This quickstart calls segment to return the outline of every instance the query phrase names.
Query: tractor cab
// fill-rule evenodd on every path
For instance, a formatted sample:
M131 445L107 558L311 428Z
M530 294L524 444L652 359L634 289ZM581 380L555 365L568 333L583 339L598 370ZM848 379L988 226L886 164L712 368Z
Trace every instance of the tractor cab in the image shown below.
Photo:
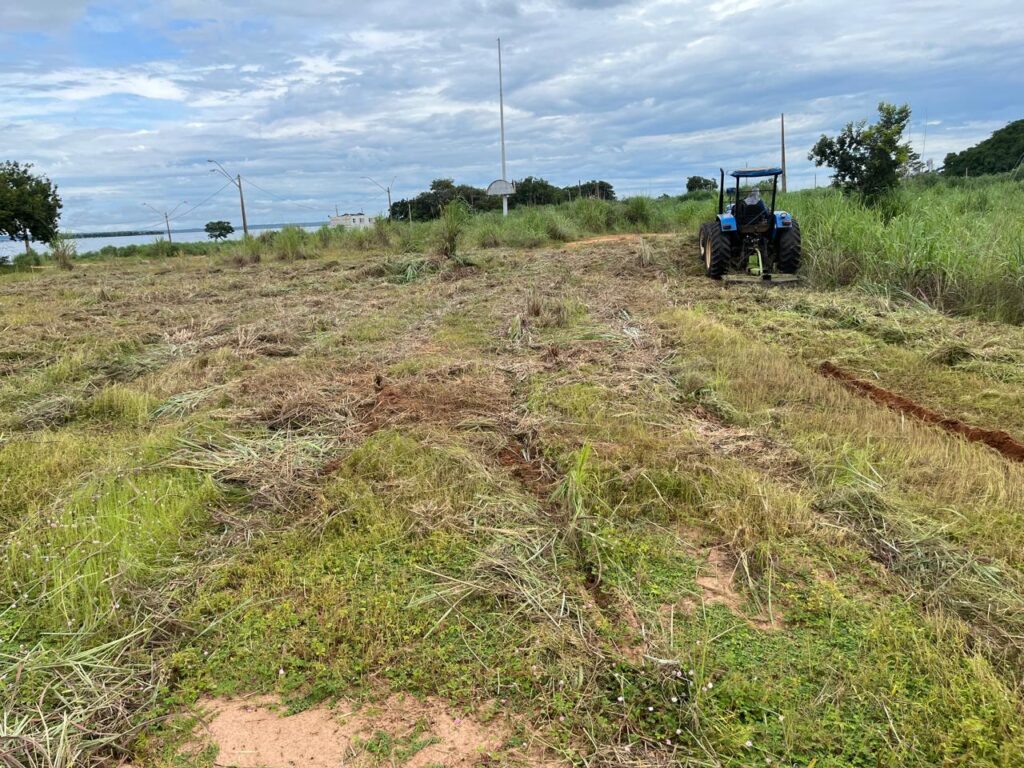
M780 279L776 274L793 275L799 269L801 258L800 228L789 212L775 210L779 178L782 168L736 169L729 174L735 181L735 187L729 191L732 202L726 204L726 188L725 171L721 169L717 221L702 224L699 235L701 255L709 276L718 279L728 274L754 276L765 280ZM770 199L767 204L762 196L767 192L758 180L771 178ZM756 266L751 265L756 256Z

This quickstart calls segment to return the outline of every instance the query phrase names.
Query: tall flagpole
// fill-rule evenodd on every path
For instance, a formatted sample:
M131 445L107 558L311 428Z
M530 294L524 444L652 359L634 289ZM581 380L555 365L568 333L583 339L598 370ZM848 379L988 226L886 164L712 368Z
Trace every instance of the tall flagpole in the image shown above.
M782 180L782 192L787 193L787 167L786 158L785 135L785 127L784 112L781 116L781 158Z
M505 138L504 118L503 95L503 81L501 47L500 36L497 40L498 46L499 86L500 121L501 143L502 177L502 181L507 181L506 159ZM502 207L504 216L508 216L508 195L502 195Z

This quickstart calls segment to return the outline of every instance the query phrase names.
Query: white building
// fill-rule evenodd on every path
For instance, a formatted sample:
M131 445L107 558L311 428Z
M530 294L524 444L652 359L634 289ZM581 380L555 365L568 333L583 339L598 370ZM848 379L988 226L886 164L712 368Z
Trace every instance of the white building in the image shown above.
M334 227L341 227L349 229L366 229L372 227L376 218L375 216L370 216L360 212L358 213L347 213L335 216L331 216L329 220L329 226Z

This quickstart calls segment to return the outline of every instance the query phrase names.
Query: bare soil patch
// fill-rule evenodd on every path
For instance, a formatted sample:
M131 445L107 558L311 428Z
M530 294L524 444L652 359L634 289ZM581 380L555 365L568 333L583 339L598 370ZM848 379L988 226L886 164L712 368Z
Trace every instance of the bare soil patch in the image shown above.
M746 601L734 586L736 566L722 549L712 548L707 554L707 565L701 568L695 579L701 590L701 603L696 600L689 598L683 600L681 606L688 614L700 608L700 604L709 605L722 605L754 627L760 630L775 630L780 628L781 624L779 615L768 616L761 613L750 615L744 609Z
M210 716L200 740L219 747L215 765L242 768L337 768L341 766L400 765L413 768L441 765L451 768L478 766L545 766L544 759L506 746L512 730L502 721L482 722L455 712L441 699L418 700L409 696L393 695L379 704L358 709L344 701L332 708L318 707L293 715L281 714L279 702L272 697L241 699L208 699L200 703Z

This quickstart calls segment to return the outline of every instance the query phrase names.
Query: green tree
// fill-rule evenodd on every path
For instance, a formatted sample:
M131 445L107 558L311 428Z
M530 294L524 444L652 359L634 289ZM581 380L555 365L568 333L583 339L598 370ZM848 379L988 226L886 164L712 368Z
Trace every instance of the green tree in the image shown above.
M561 189L551 184L543 178L528 176L516 183L516 195L510 202L514 201L518 205L549 205L558 204L565 201L566 193Z
M205 226L205 231L210 239L218 240L225 239L235 231L234 228L228 221L219 220L208 222Z
M897 186L901 177L921 167L919 157L902 138L912 114L909 105L896 106L882 101L878 106L878 121L870 126L866 120L850 123L835 137L821 136L807 157L818 166L826 166L834 170L833 185L848 191L859 192L869 199L877 199Z
M702 191L717 191L719 182L714 179L698 176L691 176L687 178L686 189L687 193Z
M956 176L993 174L1012 171L1024 158L1024 118L1010 123L994 132L989 138L959 153L948 153L944 161L943 174Z
M50 244L57 236L62 202L55 185L45 176L31 173L32 165L8 161L0 163L0 234L12 240L23 240L28 254L31 240Z

